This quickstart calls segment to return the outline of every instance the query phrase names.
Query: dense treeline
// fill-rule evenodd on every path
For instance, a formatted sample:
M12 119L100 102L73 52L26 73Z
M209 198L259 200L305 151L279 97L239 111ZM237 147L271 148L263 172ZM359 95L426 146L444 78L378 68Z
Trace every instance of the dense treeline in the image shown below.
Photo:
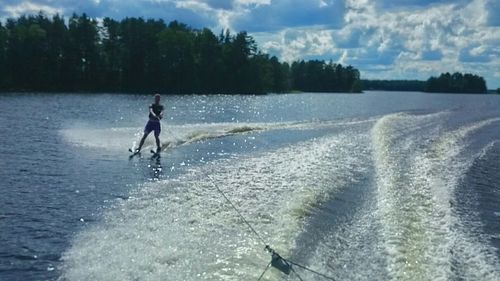
M454 93L485 93L487 92L485 80L481 77L476 75L457 73L452 74L446 73L442 73L438 78L434 77L430 77L427 81L413 80L361 80L363 90L373 90L396 91L420 91L431 92Z
M361 91L359 71L352 67L321 61L295 62L290 65L259 51L253 38L243 31L234 35L224 31L218 36L208 29L196 30L176 21L167 24L162 20L135 18L126 18L120 21L106 18L99 22L84 15L74 15L67 20L58 15L49 18L40 14L35 16L22 16L16 19L8 19L4 25L0 24L0 91L113 91L130 92L159 91L170 94L211 93L254 93L300 91L347 92Z
M414 80L362 80L363 90L373 90L396 91L425 91L426 81Z
M361 92L361 88L360 75L359 71L351 66L344 67L340 64L336 64L332 62L327 63L319 60L301 61L292 63L291 68L291 74L292 88L303 91L312 92Z
M427 80L425 91L428 92L455 93L486 93L487 91L486 83L483 77L471 74L464 74L457 72L452 74L448 73L443 73L438 77L432 77Z

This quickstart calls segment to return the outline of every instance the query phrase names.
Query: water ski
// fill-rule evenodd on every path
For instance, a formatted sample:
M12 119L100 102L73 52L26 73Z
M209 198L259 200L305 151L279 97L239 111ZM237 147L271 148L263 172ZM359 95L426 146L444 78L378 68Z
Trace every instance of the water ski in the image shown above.
M140 151L135 151L130 148L127 150L132 153L129 157L130 159L137 155L140 155Z
M158 151L150 150L150 151L153 155L152 154L152 158L159 157L160 157L160 151Z

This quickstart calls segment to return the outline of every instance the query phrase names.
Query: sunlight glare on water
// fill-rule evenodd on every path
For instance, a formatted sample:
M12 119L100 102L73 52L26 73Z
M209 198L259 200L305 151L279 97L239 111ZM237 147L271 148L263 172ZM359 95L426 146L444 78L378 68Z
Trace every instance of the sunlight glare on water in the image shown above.
M167 110L160 137L164 148L158 158L148 152L154 148L153 136L148 138L142 154L129 158L128 149L137 145L146 120L149 97L128 95L16 95L1 97L0 126L6 132L13 118L27 130L11 130L2 136L8 145L1 146L0 174L2 178L0 205L0 280L257 280L271 259L261 242L217 191L218 186L269 245L283 256L339 280L499 280L499 231L500 196L498 183L500 114L497 97L485 96L371 92L363 95L300 94L256 96L169 96L164 99ZM287 276L272 267L262 280L299 280L297 273L305 280L325 280L319 275L295 266L296 273ZM37 108L29 122L18 115L24 107ZM31 142L22 142L28 130Z

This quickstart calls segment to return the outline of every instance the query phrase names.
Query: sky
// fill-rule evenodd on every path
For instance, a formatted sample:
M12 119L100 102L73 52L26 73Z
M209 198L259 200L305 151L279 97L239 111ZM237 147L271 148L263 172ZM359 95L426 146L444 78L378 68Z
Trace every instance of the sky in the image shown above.
M443 72L458 72L478 74L485 78L489 89L500 88L500 0L284 0L14 0L0 0L0 19L41 12L50 15L58 13L65 16L84 13L97 18L111 17L118 20L126 17L161 18L167 22L177 20L196 28L208 27L217 34L225 28L232 32L247 31L256 41L262 51L288 62L301 59L320 59L353 66L360 70L363 79L414 79L425 80L432 76L438 76Z

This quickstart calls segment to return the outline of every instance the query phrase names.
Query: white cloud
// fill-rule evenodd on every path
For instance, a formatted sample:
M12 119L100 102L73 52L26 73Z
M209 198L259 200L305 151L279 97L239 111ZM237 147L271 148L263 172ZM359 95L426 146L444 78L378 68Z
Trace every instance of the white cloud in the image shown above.
M269 5L271 4L271 0L235 0L235 4L237 5L246 6L254 6L265 5Z
M281 59L289 62L304 58L324 57L330 59L339 57L341 53L334 48L331 30L326 30L320 27L316 27L312 28L291 28L283 30L276 34L264 33L255 33L254 36L258 42L262 42L260 45L264 51L273 54L277 54Z
M426 79L431 75L438 75L442 72L452 72L457 71L477 73L487 78L489 87L500 87L499 75L500 29L489 24L488 0L475 0L467 2L439 1L423 1L419 6L417 1L408 1L412 5L408 7L401 5L395 9L381 10L381 2L363 0L346 0L347 10L344 17L345 24L341 28L318 31L316 27L304 28L293 36L293 40L284 40L283 32L277 33L272 40L268 34L264 47L277 52L281 51L281 56L286 60L309 56L324 52L326 60L333 54L339 54L338 61L354 65L361 70L363 77L378 78L413 78ZM321 37L322 41L311 41L316 37ZM330 37L322 36L325 32L329 33ZM320 47L313 42L321 42Z
M44 12L46 14L50 15L54 15L58 13L62 13L63 9L59 7L55 7L53 6L36 3L27 1L16 4L17 3L9 4L3 7L3 12L7 14L10 17L18 17L22 15L31 14L36 14L40 12Z
M313 0L309 1L297 0L275 0L265 4L249 6L236 7L231 25L235 30L245 30L251 32L263 32L261 31L275 32L289 28L299 28L307 26L340 27L343 23L343 17L345 9L343 0Z

